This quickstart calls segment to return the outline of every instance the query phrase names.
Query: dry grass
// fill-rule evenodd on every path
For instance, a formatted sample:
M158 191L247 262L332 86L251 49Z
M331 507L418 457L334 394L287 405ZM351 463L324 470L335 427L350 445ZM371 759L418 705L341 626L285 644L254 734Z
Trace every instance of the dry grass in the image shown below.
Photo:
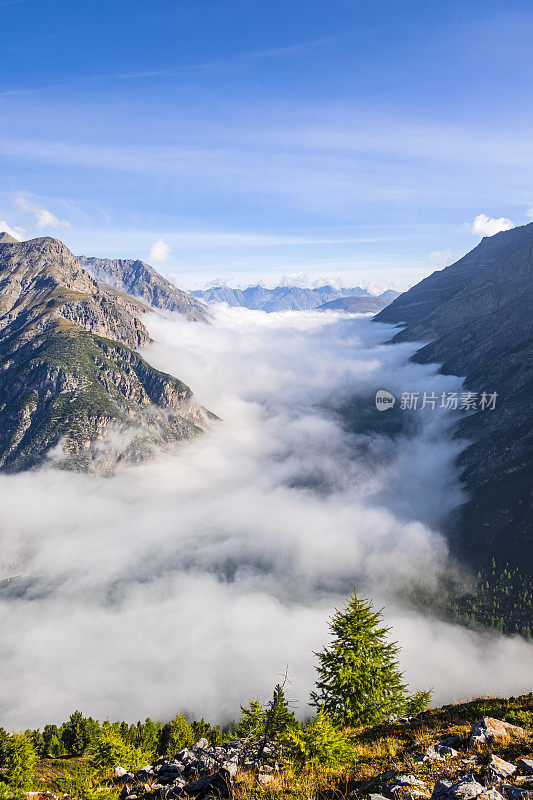
M250 800L282 798L298 800L338 800L342 798L366 798L369 793L380 791L381 783L380 776L389 771L414 775L428 785L428 797L435 781L444 778L454 780L466 773L472 773L482 783L487 784L486 764L491 752L514 764L519 757L533 757L533 724L522 724L524 735L501 740L490 746L468 748L466 744L471 724L484 716L506 719L516 725L533 720L533 694L509 701L492 698L482 698L443 709L434 709L427 712L418 720L403 724L388 724L369 728L346 730L354 745L354 763L345 769L333 771L322 770L306 775L296 775L291 771L286 771L265 786L260 786L252 774L239 773L235 788L235 800ZM416 764L415 759L424 754L428 747L453 734L465 740L465 744L457 746L459 757L442 762L427 761L423 764ZM395 795L399 800L406 798L409 792L406 788ZM532 781L521 783L524 788L533 788Z

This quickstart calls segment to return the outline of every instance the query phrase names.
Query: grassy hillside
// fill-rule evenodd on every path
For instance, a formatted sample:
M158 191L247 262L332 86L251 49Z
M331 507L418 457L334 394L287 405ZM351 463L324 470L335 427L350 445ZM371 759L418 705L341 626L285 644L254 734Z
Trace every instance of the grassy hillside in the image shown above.
M239 768L232 783L233 797L237 800L285 798L295 800L332 800L340 798L367 798L369 794L384 792L386 796L407 800L408 796L430 797L434 783L441 779L455 780L469 772L481 785L503 791L501 782L491 775L488 762L493 754L515 765L519 758L533 758L533 693L517 698L481 698L468 702L429 710L408 721L397 721L375 726L347 728L342 731L352 748L351 761L341 768L329 768L323 765L310 769L296 769L289 752L281 761L279 773L274 771L267 782L259 783L257 769ZM51 792L59 796L65 792L82 800L114 800L122 790L122 782L111 780L112 769L105 775L99 775L92 765L91 755L87 753L80 756L65 756L57 758L42 758L38 761L32 789L37 792ZM489 745L470 745L468 740L471 724L486 716L507 721L524 729L518 735L498 740ZM453 745L459 756L443 761L416 762L430 746L449 737L458 737ZM414 793L405 786L392 792L386 787L400 775L412 776L423 782L424 786L417 786ZM202 732L229 740L234 736L231 725L224 731L207 726L203 721L192 724L197 735ZM132 726L116 722L113 726L127 742L142 734L143 725ZM523 800L527 800L527 791L533 791L533 776L508 779L524 790ZM161 796L156 789L150 792L149 780L141 792ZM160 738L164 725L152 723ZM0 796L11 796L0 785ZM166 793L170 797L180 796Z

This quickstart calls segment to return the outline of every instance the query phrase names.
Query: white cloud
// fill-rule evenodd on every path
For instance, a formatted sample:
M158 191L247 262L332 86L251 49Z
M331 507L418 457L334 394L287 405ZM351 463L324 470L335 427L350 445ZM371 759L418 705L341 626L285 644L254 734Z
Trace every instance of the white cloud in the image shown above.
M19 192L15 197L15 202L17 206L21 211L32 214L35 219L37 228L42 229L46 227L59 228L57 227L71 228L71 223L64 219L60 219L47 209L29 199L30 195L26 192Z
M150 249L149 258L152 261L160 263L164 262L168 257L171 251L171 247L160 238L155 242L154 242Z
M533 207L532 207L530 208L529 208L527 212L526 211L528 217L533 221Z
M437 250L431 252L426 259L426 264L432 267L439 268L447 266L455 262L458 258L458 256L452 252L449 248L441 251Z
M332 395L341 401L355 392L364 403L376 388L435 392L459 390L461 379L437 374L434 367L408 362L413 344L381 346L390 336L389 326L312 311L277 314L231 309L218 312L211 326L153 317L146 320L156 344L142 352L156 367L175 373L194 388L199 401L223 417L206 435L160 453L153 462L125 467L108 479L47 469L0 477L3 502L2 563L31 574L26 588L15 585L0 592L0 717L5 727L26 727L64 719L75 708L102 718L168 718L179 709L214 720L229 720L252 695L267 697L285 663L294 677L290 690L302 714L315 676L313 652L326 643L326 618L355 585L387 608L386 620L402 647L402 666L413 688L435 687L436 701L451 701L467 695L518 694L529 689L533 648L521 639L478 634L407 611L395 591L422 581L430 588L448 563L445 543L437 532L442 515L462 499L454 463L461 445L446 435L449 418L439 411L421 417L416 436L390 439L349 433L322 406Z
M489 237L499 232L509 230L515 227L515 223L506 218L491 218L484 214L479 214L474 220L470 228L471 233L476 236Z
M19 227L13 228L4 220L0 220L0 233L4 232L9 234L20 241L24 238L25 234L25 230Z

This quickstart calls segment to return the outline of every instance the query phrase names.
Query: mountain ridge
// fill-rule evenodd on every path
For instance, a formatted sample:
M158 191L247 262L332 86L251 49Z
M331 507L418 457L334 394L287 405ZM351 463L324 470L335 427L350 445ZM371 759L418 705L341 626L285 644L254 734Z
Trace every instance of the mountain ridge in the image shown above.
M379 297L352 297L348 296L329 301L319 306L317 310L322 311L343 311L347 313L377 313L387 306L392 301Z
M411 341L425 342L412 359L420 363L440 362L442 373L460 375L465 378L465 389L476 393L497 392L499 405L495 411L477 410L456 425L455 435L469 442L457 461L471 498L457 513L451 524L452 542L473 564L485 568L493 556L501 565L507 561L527 572L533 572L533 533L531 525L532 503L531 495L533 450L533 436L531 428L530 399L533 388L533 339L531 327L533 250L533 223L483 238L478 246L453 265L431 275L402 295L375 317L375 321L393 323L403 326L393 337L392 342Z
M190 294L176 288L172 283L157 272L153 267L138 259L112 259L82 256L78 256L78 260L81 266L97 280L138 298L153 308L180 313L190 319L196 321L208 321L210 315L206 306Z
M279 286L269 289L259 284L244 289L221 286L214 287L204 290L194 290L191 294L209 304L224 303L231 307L244 307L253 310L262 310L269 313L273 312L291 310L314 310L325 303L334 300L350 297L376 297L361 287L345 288L339 289L327 284L320 287L309 288L293 286ZM393 290L386 290L390 293L399 294Z
M138 460L149 454L151 447L198 434L207 426L210 415L196 403L189 387L177 378L154 369L135 350L152 342L142 319L152 309L123 292L99 282L89 275L63 243L49 236L27 241L0 243L0 408L4 420L0 436L0 469L15 471L39 465L59 446L61 451L55 459L60 465L78 469L107 469L120 460Z

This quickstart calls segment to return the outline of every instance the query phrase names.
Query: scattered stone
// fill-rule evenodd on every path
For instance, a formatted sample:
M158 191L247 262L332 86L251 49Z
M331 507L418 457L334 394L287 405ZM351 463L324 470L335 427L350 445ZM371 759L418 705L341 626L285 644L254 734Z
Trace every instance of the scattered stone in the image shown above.
M511 763L507 762L501 758L493 754L490 758L488 765L489 775L493 778L500 780L508 777L516 772L517 767Z
M114 777L117 778L121 778L127 775L128 775L128 770L127 770L121 766L117 766L114 770Z
M426 784L422 781L412 775L400 775L395 778L393 789L394 792L394 787L417 787L426 788Z
M472 774L461 776L457 782L453 783L447 780L441 780L436 782L432 795L432 800L470 800L477 797L482 794L484 788L481 784L477 782Z
M439 744L429 746L425 754L422 758L422 761L431 760L444 761L448 758L458 757L459 753L451 747Z
M382 795L377 793L376 793L372 793L368 795L368 800L389 800Z
M273 777L271 774L259 773L256 777L257 781L261 784L263 785L268 783L272 781Z
M232 780L235 776L238 769L238 765L236 761L224 761L222 764L222 768L227 772Z
M514 785L508 784L502 784L499 788L504 797L509 799L507 800L533 800L533 791L528 790Z
M522 774L527 775L533 775L533 759L520 758L517 762L517 767Z
M478 796L477 800L504 800L503 796L500 793L496 788L493 787L486 789Z
M519 727L503 721L488 717L484 717L472 725L470 733L470 742L473 744L483 744L491 742L497 738L504 738L513 735L515 736L524 734L524 730Z

